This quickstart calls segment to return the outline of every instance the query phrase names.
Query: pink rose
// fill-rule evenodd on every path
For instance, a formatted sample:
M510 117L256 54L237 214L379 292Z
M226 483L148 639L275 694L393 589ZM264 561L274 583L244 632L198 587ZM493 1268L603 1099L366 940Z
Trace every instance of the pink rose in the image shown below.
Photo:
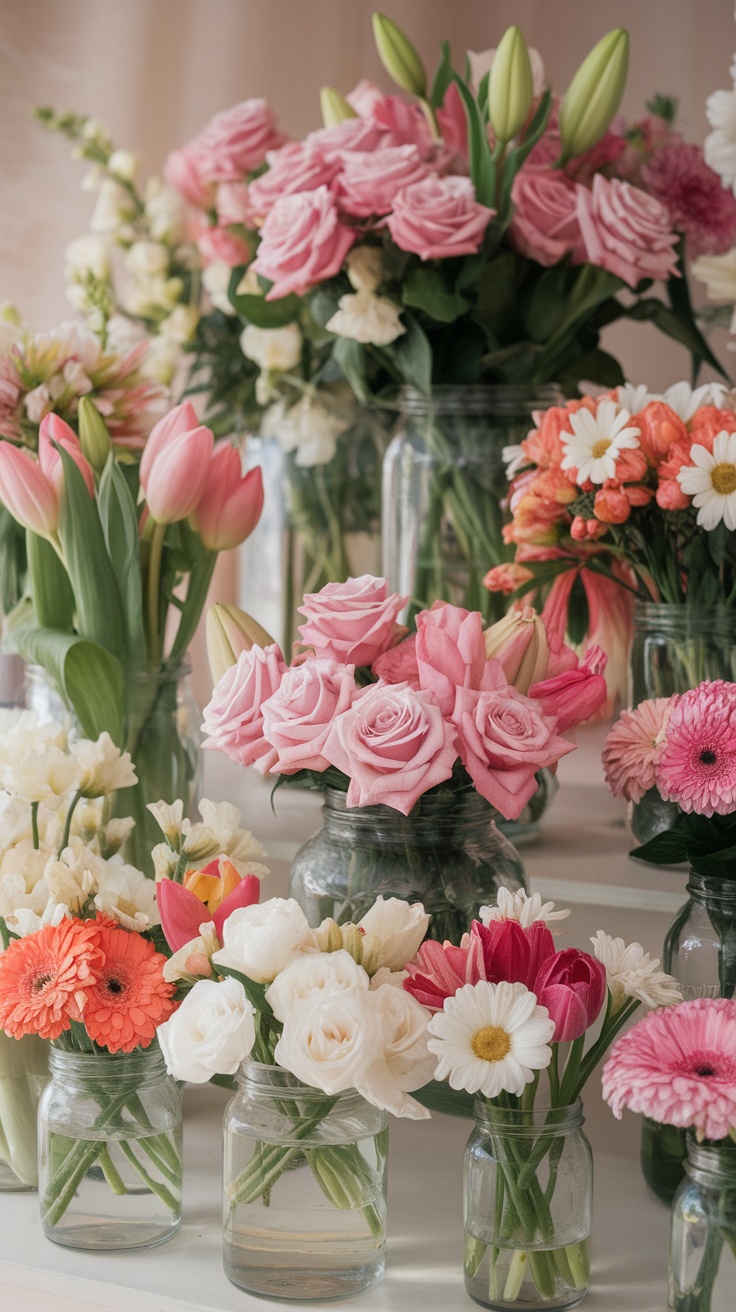
M307 621L298 628L304 645L315 647L317 654L331 657L339 662L359 666L370 665L395 642L397 635L404 632L395 621L408 598L388 593L388 581L368 574L339 583L328 583L318 594L306 594L299 609Z
M256 646L241 653L236 664L228 670L215 687L210 701L204 712L203 729L206 735L203 747L222 751L238 764L246 765L255 764L263 775L275 764L279 752L264 738L262 706L278 688L287 669L278 645L273 644L264 648Z
M179 192L188 203L197 208L208 209L212 203L213 187L204 178L202 172L203 163L196 146L196 139L186 145L169 153L164 166L163 174L166 181Z
M252 182L249 189L249 203L251 215L260 221L269 214L275 203L284 196L313 190L322 185L330 186L339 170L339 161L337 155L328 162L319 144L307 142L301 143L289 143L268 155L269 169Z
M217 185L215 204L219 224L224 226L238 224L249 225L251 209L249 201L249 190L247 184L240 182L228 182Z
M396 194L393 210L387 221L392 238L401 249L418 254L422 260L446 258L478 252L487 227L495 211L477 203L472 182L468 178L457 176L440 177L432 175Z
M586 651L583 661L579 666L535 684L529 689L529 694L539 705L543 715L555 717L557 731L562 733L591 718L607 700L607 687L603 676L607 662L607 656L600 647L596 646Z
M555 734L555 721L541 714L537 704L530 698L517 693L505 680L500 662L491 659L487 664L484 676L485 690L479 691L464 687L457 687L452 719L458 730L458 749L460 756L478 791L507 819L516 819L536 790L535 772L551 765L573 748L573 744Z
M346 801L349 808L383 804L408 815L420 796L437 784L450 778L457 755L454 729L445 720L432 694L412 689L408 684L386 685L378 683L365 690L348 710L336 719L324 747L324 755L351 779Z
M393 684L405 682L417 690L421 687L416 652L416 632L383 653L372 663L372 670L384 683Z
M577 213L576 186L560 171L550 167L526 167L517 174L512 189L515 211L509 233L513 246L525 256L547 267L556 264L571 252L576 263L584 259Z
M635 289L642 278L665 279L676 270L676 252L677 234L672 232L667 211L659 201L626 182L595 174L591 190L581 187L577 191L577 215L586 259L593 264L606 269Z
M358 116L364 119L371 117L374 109L385 97L385 93L374 83L368 79L361 79L346 97L348 103Z
M304 144L317 147L327 163L340 162L344 154L350 151L371 151L389 143L384 140L384 133L371 121L360 117L346 119L331 128L316 130L308 135Z
M213 116L185 150L193 148L198 159L201 179L214 182L243 181L248 173L262 165L268 151L279 147L286 138L277 130L275 114L264 99L249 99Z
M397 147L407 145L415 145L419 150L422 158L428 158L433 154L434 145L426 119L418 106L410 104L399 95L386 95L375 101L370 112L370 121L384 134L381 145L385 147Z
M204 266L217 262L222 262L232 267L247 264L251 257L251 250L246 242L239 236L226 227L214 226L204 229L198 238L197 243Z
M480 689L486 663L486 653L480 613L467 611L449 604L441 604L416 615L416 656L421 687L432 692L445 715L450 716L454 709L456 688Z
M539 1005L546 1007L556 1026L553 1042L569 1042L582 1036L599 1015L607 990L606 970L602 963L584 951L573 947L555 953L547 958L530 987L536 995Z
M356 234L340 223L334 200L326 185L315 190L284 197L275 203L261 228L261 242L252 269L275 284L265 296L268 301L293 293L302 294L315 284L331 277L339 271Z
M353 152L346 154L342 162L342 171L337 183L336 196L341 209L348 214L359 217L387 214L391 210L396 193L401 189L427 176L427 169L416 146L406 145L377 150L373 152Z
M270 773L292 774L301 769L325 771L330 763L322 752L335 718L349 708L357 692L354 676L354 666L342 665L328 657L310 657L302 663L287 670L277 690L262 706L264 737L277 750L278 758Z
M448 87L441 108L435 111L446 153L453 157L456 167L454 171L463 171L467 170L468 145L467 119L463 102L457 84L453 82Z

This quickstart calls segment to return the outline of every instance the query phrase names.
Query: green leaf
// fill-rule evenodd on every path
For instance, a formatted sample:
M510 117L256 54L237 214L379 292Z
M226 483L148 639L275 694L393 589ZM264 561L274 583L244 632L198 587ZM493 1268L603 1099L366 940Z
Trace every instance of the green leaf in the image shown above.
M282 327L292 322L297 318L301 304L301 298L293 294L270 301L264 296L249 294L238 294L237 289L245 272L245 267L233 268L228 291L228 298L240 316L249 323L261 328L275 328Z
M29 578L35 613L38 624L47 627L72 632L74 615L74 597L67 573L52 545L46 539L26 530L26 544Z
M4 505L0 505L0 604L3 614L7 615L18 603L22 595L27 567L24 530L11 515Z
M469 309L469 301L450 287L439 269L431 268L416 268L409 273L403 291L404 304L423 311L433 320L444 323L452 323Z
M478 292L473 317L485 329L489 329L504 341L513 340L516 336L515 327L518 322L518 279L519 267L516 256L511 251L504 251L491 260L482 271L478 283Z
M273 1017L272 1011L265 999L265 985L257 983L236 969L217 964L216 968L218 974L235 979L241 984L248 998L257 1014Z
M365 348L360 342L339 336L335 342L332 354L343 374L359 401L366 403L372 398L365 371Z
M132 668L143 668L146 650L144 629L137 512L127 482L112 453L108 458L100 480L98 498L99 512L108 553L116 576L123 603L127 634L127 647Z
M478 202L483 205L493 207L495 202L496 186L496 170L486 132L485 123L479 108L468 86L458 75L454 73L453 78L457 86L464 104L468 126L468 139L470 174Z
M513 181L528 156L543 134L547 126L552 104L552 92L548 87L542 96L524 139L520 145L509 151L504 162L501 184L497 207L502 220L511 218L511 213L507 214Z
M431 390L432 374L432 353L430 344L424 331L413 316L407 316L407 332L392 345L394 359L406 383L416 388L425 395L429 396Z
M434 110L442 106L447 90L453 79L453 72L450 42L442 41L439 46L442 52L440 62L434 74L428 102Z
M79 634L119 657L125 654L126 638L121 599L116 577L107 550L96 502L89 494L80 470L66 451L60 449L64 472L64 486L60 507L59 534L76 605L76 627Z
M679 242L677 271L680 276L670 276L667 281L667 293L671 308L681 323L687 325L693 342L689 347L693 356L693 386L696 382L700 361L706 361L729 382L728 376L711 350L698 328L690 296L685 255L685 240L684 235Z
M119 747L124 746L124 722L125 682L120 662L108 651L96 644L75 635L36 625L30 625L19 630L16 636L19 653L28 661L42 666L54 680L63 698L73 709L85 734L93 740L106 730Z
M621 385L625 382L625 376L619 363L612 355L595 347L571 361L569 365L557 368L556 379L564 393L569 393L575 389L582 379L609 388Z

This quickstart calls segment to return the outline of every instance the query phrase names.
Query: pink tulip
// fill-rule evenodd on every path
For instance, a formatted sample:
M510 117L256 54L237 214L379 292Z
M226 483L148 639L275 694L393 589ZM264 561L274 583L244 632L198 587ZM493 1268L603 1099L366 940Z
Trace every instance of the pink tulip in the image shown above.
M509 919L495 919L486 926L474 920L470 931L482 941L486 975L489 981L495 983L503 980L523 983L529 990L534 990L535 981L543 963L554 954L554 941L551 933L543 922L535 921L526 929L517 921Z
M20 525L43 537L49 537L55 533L58 527L59 511L58 497L54 486L28 451L16 448L10 442L0 441L0 500Z
M583 661L579 667L545 680L532 686L529 693L530 697L539 703L542 714L557 718L556 732L562 733L587 720L599 710L607 699L607 688L603 674L606 668L607 656L600 647L594 646L587 650Z
M260 881L257 876L249 875L244 877L213 913L194 892L169 879L161 879L156 886L156 898L163 931L170 948L175 952L199 936L201 924L212 922L221 942L224 922L236 908L252 905L259 901Z
M210 459L203 491L191 518L192 527L199 533L206 548L212 551L220 551L233 548L245 540L253 531L261 514L264 496L261 470L258 466L241 477L241 457L229 441L218 442Z
M567 1042L582 1036L599 1015L606 993L606 968L589 954L576 948L569 948L557 952L544 961L532 986L539 1004L547 1008L551 1019L555 1021L554 1042Z
M440 943L435 940L427 940L422 944L413 960L405 964L409 976L404 981L404 988L431 1011L442 1010L445 1000L454 994L466 983L474 984L486 977L482 942L476 935L465 933L459 946L455 946L447 941Z
M61 447L72 459L81 473L90 496L94 498L95 490L94 472L83 453L78 437L67 423L56 414L50 412L42 420L39 431L38 457L41 469L56 491L57 498L61 496L64 482L64 468L61 456L57 447Z
M193 407L188 401L172 411L153 428L141 459L140 477L150 515L159 524L170 524L186 519L193 511L201 498L214 443L213 433L207 428L200 425Z

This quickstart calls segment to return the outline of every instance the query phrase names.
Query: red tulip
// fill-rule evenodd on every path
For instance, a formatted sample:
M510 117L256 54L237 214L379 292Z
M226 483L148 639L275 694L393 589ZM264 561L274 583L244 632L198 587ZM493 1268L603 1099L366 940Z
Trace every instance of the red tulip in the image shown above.
M5 441L0 441L0 499L13 517L20 525L43 537L51 537L58 529L59 509L58 498L55 488L28 451L20 449Z
M213 913L193 891L169 879L162 879L157 883L156 896L163 932L173 953L199 936L200 926L204 923L213 922L221 942L224 922L236 908L252 905L259 901L260 881L256 876L250 875L244 877Z
M489 981L495 983L502 981L521 982L534 991L534 982L543 963L554 954L554 938L544 922L537 921L527 928L523 928L519 922L511 919L492 920L487 926L475 921L470 929L482 942L486 976Z
M206 548L212 551L220 551L230 549L240 544L251 534L259 519L263 504L263 487L261 470L258 466L241 477L241 456L228 440L218 443L210 459L201 496L191 517L192 526L199 533Z
M213 433L199 423L191 403L186 402L177 407L155 425L147 442L140 464L140 481L146 495L147 508L153 520L162 525L178 522L188 517L196 507L202 495L214 442Z
M57 499L61 495L64 479L64 467L58 447L62 448L72 459L81 473L90 496L95 497L95 483L93 470L83 453L79 439L69 425L55 413L49 413L42 420L39 431L38 455L40 468L56 491Z
M604 966L589 954L576 948L570 948L557 952L543 963L531 987L540 1005L545 1006L556 1026L553 1042L569 1042L583 1035L599 1014L606 994L606 974Z

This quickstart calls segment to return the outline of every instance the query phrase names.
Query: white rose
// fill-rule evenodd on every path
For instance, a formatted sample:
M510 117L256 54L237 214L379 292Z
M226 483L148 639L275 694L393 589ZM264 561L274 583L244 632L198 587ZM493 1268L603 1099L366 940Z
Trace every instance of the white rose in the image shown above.
M429 1119L429 1112L415 1100L407 1096L407 1092L420 1088L431 1079L437 1062L427 1048L427 1027L431 1014L409 993L390 984L385 984L370 994L381 1029L383 1040L383 1052L356 1084L358 1091L371 1103L396 1115L418 1119Z
M120 751L107 732L103 731L96 741L81 739L72 744L70 751L79 768L80 778L77 786L83 797L92 798L104 796L119 789L123 789L135 785L138 781L129 753Z
M92 274L96 279L105 280L109 274L108 246L105 239L99 235L89 234L72 241L65 249L64 256L67 265L66 276Z
M293 899L274 898L260 904L235 909L223 925L223 949L213 956L213 963L237 970L257 983L270 983L285 967L295 953L315 948L315 936L299 904Z
M207 292L214 308L227 315L233 316L237 313L229 299L228 293L232 271L230 266L225 261L215 261L202 270L202 284Z
M329 953L304 954L293 958L275 979L266 992L266 999L278 1019L285 1023L299 1005L311 1005L319 999L335 993L345 994L368 989L368 976L347 951L342 949Z
M736 302L736 247L732 247L729 251L721 255L703 255L692 261L691 270L695 277L706 284L707 295L710 300L731 303Z
M381 250L377 247L362 245L356 245L348 254L346 260L346 269L348 278L355 291L375 292L383 279L384 272Z
M171 244L175 244L184 238L186 227L186 207L182 197L174 188L166 185L160 177L150 177L146 185L144 207L151 237L155 240L164 241Z
M339 309L325 325L328 331L364 344L387 345L407 331L400 319L401 308L388 298L378 296L368 291L360 291L353 294L343 295L338 301Z
M371 1004L372 995L367 991L356 991L346 994L331 994L310 1006L302 1005L286 1021L274 1053L276 1062L307 1084L332 1095L357 1086L382 1054L384 1044L381 1024L377 1011Z
M129 150L117 149L109 157L107 163L108 171L123 181L132 181L136 173L139 163L139 157Z
M251 1051L255 1038L254 1012L242 986L237 980L230 978L218 983L211 980L202 980L196 983L179 1008L157 1031L167 1069L174 1078L204 1084L215 1074L234 1074Z
M410 904L400 899L379 897L359 923L359 927L363 932L363 966L370 976L384 966L391 972L400 971L414 957L426 934L430 919L421 903Z
M146 241L137 241L130 247L125 256L125 264L129 271L139 278L146 278L167 273L169 268L170 255L167 247L160 242Z
M258 364L261 369L269 371L274 370L286 371L298 365L301 359L303 339L299 326L293 323L277 329L264 329L251 324L247 324L240 337L240 343L243 354Z
M161 336L182 346L188 343L193 337L199 322L199 311L193 306L179 304L159 325L159 332Z

